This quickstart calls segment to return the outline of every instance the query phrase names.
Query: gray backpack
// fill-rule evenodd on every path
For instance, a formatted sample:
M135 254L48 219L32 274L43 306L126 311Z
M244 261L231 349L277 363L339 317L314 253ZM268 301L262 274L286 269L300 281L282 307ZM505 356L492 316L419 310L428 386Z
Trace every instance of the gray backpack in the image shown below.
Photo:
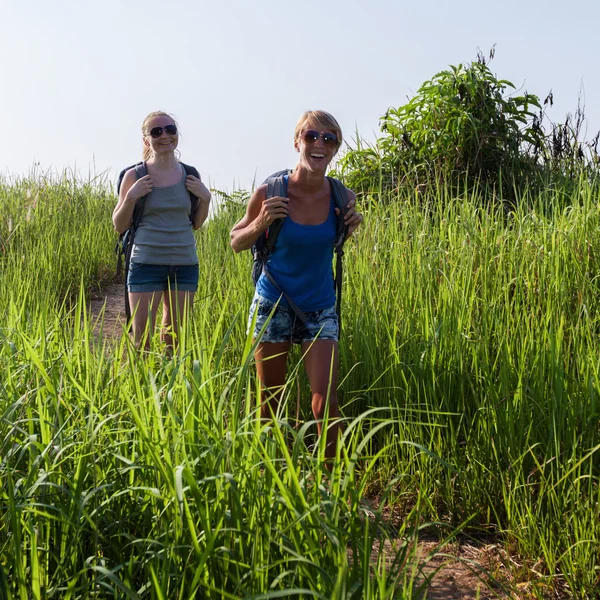
M252 247L253 260L252 276L255 286L262 272L269 281L284 297L294 312L302 322L306 323L306 317L301 309L284 293L268 271L266 264L275 247L278 235L284 219L277 219L262 233ZM337 217L337 225L334 249L336 256L335 278L334 282L336 294L336 311L338 315L339 328L341 332L342 267L343 245L347 237L348 229L343 222L347 209L347 189L338 179L327 177L330 183L334 199L335 207L339 209L340 213ZM270 198L276 196L287 197L287 187L286 176L292 172L286 169L273 174L262 183L267 185L266 197Z

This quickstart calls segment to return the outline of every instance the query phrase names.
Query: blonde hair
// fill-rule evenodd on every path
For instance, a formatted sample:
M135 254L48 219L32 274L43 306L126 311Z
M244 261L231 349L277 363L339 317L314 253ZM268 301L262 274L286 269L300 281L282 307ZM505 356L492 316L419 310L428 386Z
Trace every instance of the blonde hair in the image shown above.
M172 115L167 113L163 111L153 111L146 116L142 124L142 133L143 137L149 136L149 132L148 125L150 120L156 117L167 117L171 118L179 131L179 127L175 119ZM144 143L143 144L143 148L142 157L143 161L146 161L152 157L153 153L152 148Z
M295 143L301 135L308 123L312 123L322 129L332 130L336 135L338 140L336 149L336 153L339 149L342 142L342 132L339 124L335 118L328 112L321 110L308 110L302 114L296 125L294 139Z

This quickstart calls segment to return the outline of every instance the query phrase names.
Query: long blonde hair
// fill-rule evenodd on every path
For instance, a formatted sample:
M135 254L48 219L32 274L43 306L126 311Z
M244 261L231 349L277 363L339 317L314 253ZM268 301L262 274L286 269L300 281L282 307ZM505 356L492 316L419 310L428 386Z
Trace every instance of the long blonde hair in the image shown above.
M173 115L167 113L163 111L153 111L146 116L143 122L142 127L142 133L143 137L149 136L148 124L151 119L162 116L171 118L179 131L179 127ZM152 148L143 142L142 158L144 162L151 158L153 154Z

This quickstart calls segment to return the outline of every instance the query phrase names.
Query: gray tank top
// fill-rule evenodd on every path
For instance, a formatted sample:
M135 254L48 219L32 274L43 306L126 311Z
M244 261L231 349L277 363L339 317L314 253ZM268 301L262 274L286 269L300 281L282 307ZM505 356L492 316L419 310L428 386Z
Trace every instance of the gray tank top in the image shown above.
M198 260L192 226L190 219L191 207L190 197L185 185L186 173L182 166L182 177L179 183L171 186L159 187L154 187L152 192L146 197L141 220L135 235L135 242L133 246L131 260L136 263L168 265L189 265L198 264Z

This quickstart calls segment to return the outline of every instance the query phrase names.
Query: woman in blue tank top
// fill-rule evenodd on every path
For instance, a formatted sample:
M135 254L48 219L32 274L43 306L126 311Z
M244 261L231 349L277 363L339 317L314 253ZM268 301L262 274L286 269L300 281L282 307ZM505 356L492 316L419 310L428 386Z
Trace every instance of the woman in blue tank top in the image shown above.
M127 283L135 343L139 348L148 324L149 329L145 344L148 348L157 313L162 299L163 313L161 337L169 349L173 348L181 318L191 306L198 283L198 258L192 229L198 229L207 217L211 194L199 178L187 174L176 155L178 140L178 128L174 119L166 113L159 111L148 114L142 125L143 158L148 175L138 178L134 167L123 176L117 205L113 213L113 222L116 230L121 234L130 227L136 202L144 197L142 217L136 232L127 278ZM192 216L190 193L200 200Z
M326 177L328 166L341 145L342 137L340 126L332 115L323 111L306 111L296 125L294 145L299 154L299 164L286 179L286 195L266 198L266 184L258 188L250 199L245 216L231 230L231 245L235 252L249 249L274 220L283 219L275 247L257 284L250 311L249 326L254 322L254 339L265 328L255 353L260 389L260 410L262 419L268 419L276 413L286 379L286 362L291 343L301 344L305 369L310 383L313 413L317 421L320 436L328 398L329 404L326 456L335 456L340 416L337 397L338 322L332 266L337 214L330 184ZM362 215L355 211L355 194L348 189L348 209L344 219L350 236L362 221Z

